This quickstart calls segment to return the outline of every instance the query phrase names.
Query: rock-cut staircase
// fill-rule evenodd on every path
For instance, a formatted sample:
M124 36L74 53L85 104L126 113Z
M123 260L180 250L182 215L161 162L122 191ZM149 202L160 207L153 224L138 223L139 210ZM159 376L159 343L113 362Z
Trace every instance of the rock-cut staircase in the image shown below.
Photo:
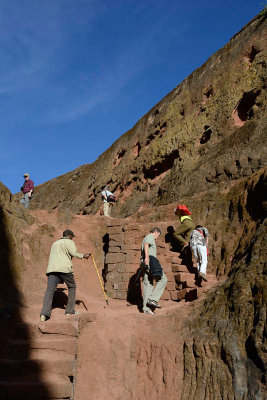
M0 360L0 400L35 400L44 399L48 400L63 399L74 399L75 383L75 375L77 356L77 340L79 331L79 327L83 319L86 318L86 322L90 322L95 319L93 314L87 313L83 316L72 316L68 318L64 316L55 315L51 320L40 323L29 316L29 312L23 318L23 322L18 320L13 328L9 337L4 355ZM36 317L36 309L34 313Z
M172 221L147 223L143 224L130 222L126 222L120 219L111 219L107 224L107 238L106 242L107 252L105 259L105 288L110 297L132 301L140 301L142 292L142 283L141 288L136 285L136 281L140 264L140 249L143 238L155 225L161 229L161 236L157 241L157 255L167 277L168 281L165 291L160 299L167 300L179 301L183 299L190 301L197 299L200 295L212 286L217 283L216 275L209 273L208 267L208 283L200 282L197 278L196 273L197 271L193 264L192 256L190 250L185 254L181 254L171 249L171 245L167 240L167 236L168 228L176 223Z

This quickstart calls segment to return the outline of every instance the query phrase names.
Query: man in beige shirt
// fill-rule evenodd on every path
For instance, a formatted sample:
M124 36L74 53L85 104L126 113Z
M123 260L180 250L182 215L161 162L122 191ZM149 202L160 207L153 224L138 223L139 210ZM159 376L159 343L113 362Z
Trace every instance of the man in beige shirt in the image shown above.
M63 237L55 242L53 244L51 248L47 271L46 273L48 278L47 290L44 296L43 305L40 316L42 322L51 317L52 303L55 290L58 284L65 282L68 288L68 301L65 312L66 315L77 314L75 310L76 290L76 285L73 273L72 257L75 257L81 259L88 259L91 255L90 253L84 254L78 253L77 249L73 241L74 233L68 229L63 232Z

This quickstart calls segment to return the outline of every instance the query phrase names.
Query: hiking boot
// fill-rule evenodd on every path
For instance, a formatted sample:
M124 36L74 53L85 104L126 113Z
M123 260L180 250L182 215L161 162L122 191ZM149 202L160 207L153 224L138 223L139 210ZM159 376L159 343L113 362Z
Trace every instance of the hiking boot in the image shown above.
M202 273L199 273L199 277L202 278L206 283L208 280L206 274Z
M41 315L40 318L40 322L45 322L47 318L45 315Z
M68 316L71 315L78 315L79 313L79 312L75 310L73 313L66 313L64 314Z
M158 303L157 301L153 300L148 300L147 303L147 305L152 306L156 308L162 308Z
M156 313L151 310L143 310L143 313L148 314L149 314L156 315L154 314Z

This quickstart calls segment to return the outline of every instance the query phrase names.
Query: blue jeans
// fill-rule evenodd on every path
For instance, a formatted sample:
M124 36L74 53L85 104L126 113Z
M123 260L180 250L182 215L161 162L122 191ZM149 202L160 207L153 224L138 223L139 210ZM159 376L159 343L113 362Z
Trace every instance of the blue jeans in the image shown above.
M23 198L21 200L20 198L20 203L24 205L26 209L27 208L28 208L31 198L28 196L29 192L28 192L26 193L25 193Z
M66 314L74 314L75 310L76 289L76 285L73 273L59 273L55 272L47 274L48 278L47 289L44 296L43 305L40 315L43 315L47 317L51 317L52 304L54 293L56 288L59 283L65 282L68 288L68 300L67 305L65 311Z

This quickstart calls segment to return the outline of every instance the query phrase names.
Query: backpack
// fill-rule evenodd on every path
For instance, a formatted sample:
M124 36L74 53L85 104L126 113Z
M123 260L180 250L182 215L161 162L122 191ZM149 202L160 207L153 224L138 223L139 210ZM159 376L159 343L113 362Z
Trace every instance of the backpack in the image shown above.
M108 204L109 203L112 203L116 201L116 197L112 194L113 195L107 195L107 191L105 191L107 199ZM101 195L102 199L105 199L102 193Z
M114 195L110 195L108 197L107 195L107 200L110 204L110 202L115 202L116 201L116 197Z
M200 233L201 233L205 240L206 242L206 238L205 231L200 228L196 228L198 229L194 228ZM207 255L209 255L209 251L207 246L206 244L207 250Z

